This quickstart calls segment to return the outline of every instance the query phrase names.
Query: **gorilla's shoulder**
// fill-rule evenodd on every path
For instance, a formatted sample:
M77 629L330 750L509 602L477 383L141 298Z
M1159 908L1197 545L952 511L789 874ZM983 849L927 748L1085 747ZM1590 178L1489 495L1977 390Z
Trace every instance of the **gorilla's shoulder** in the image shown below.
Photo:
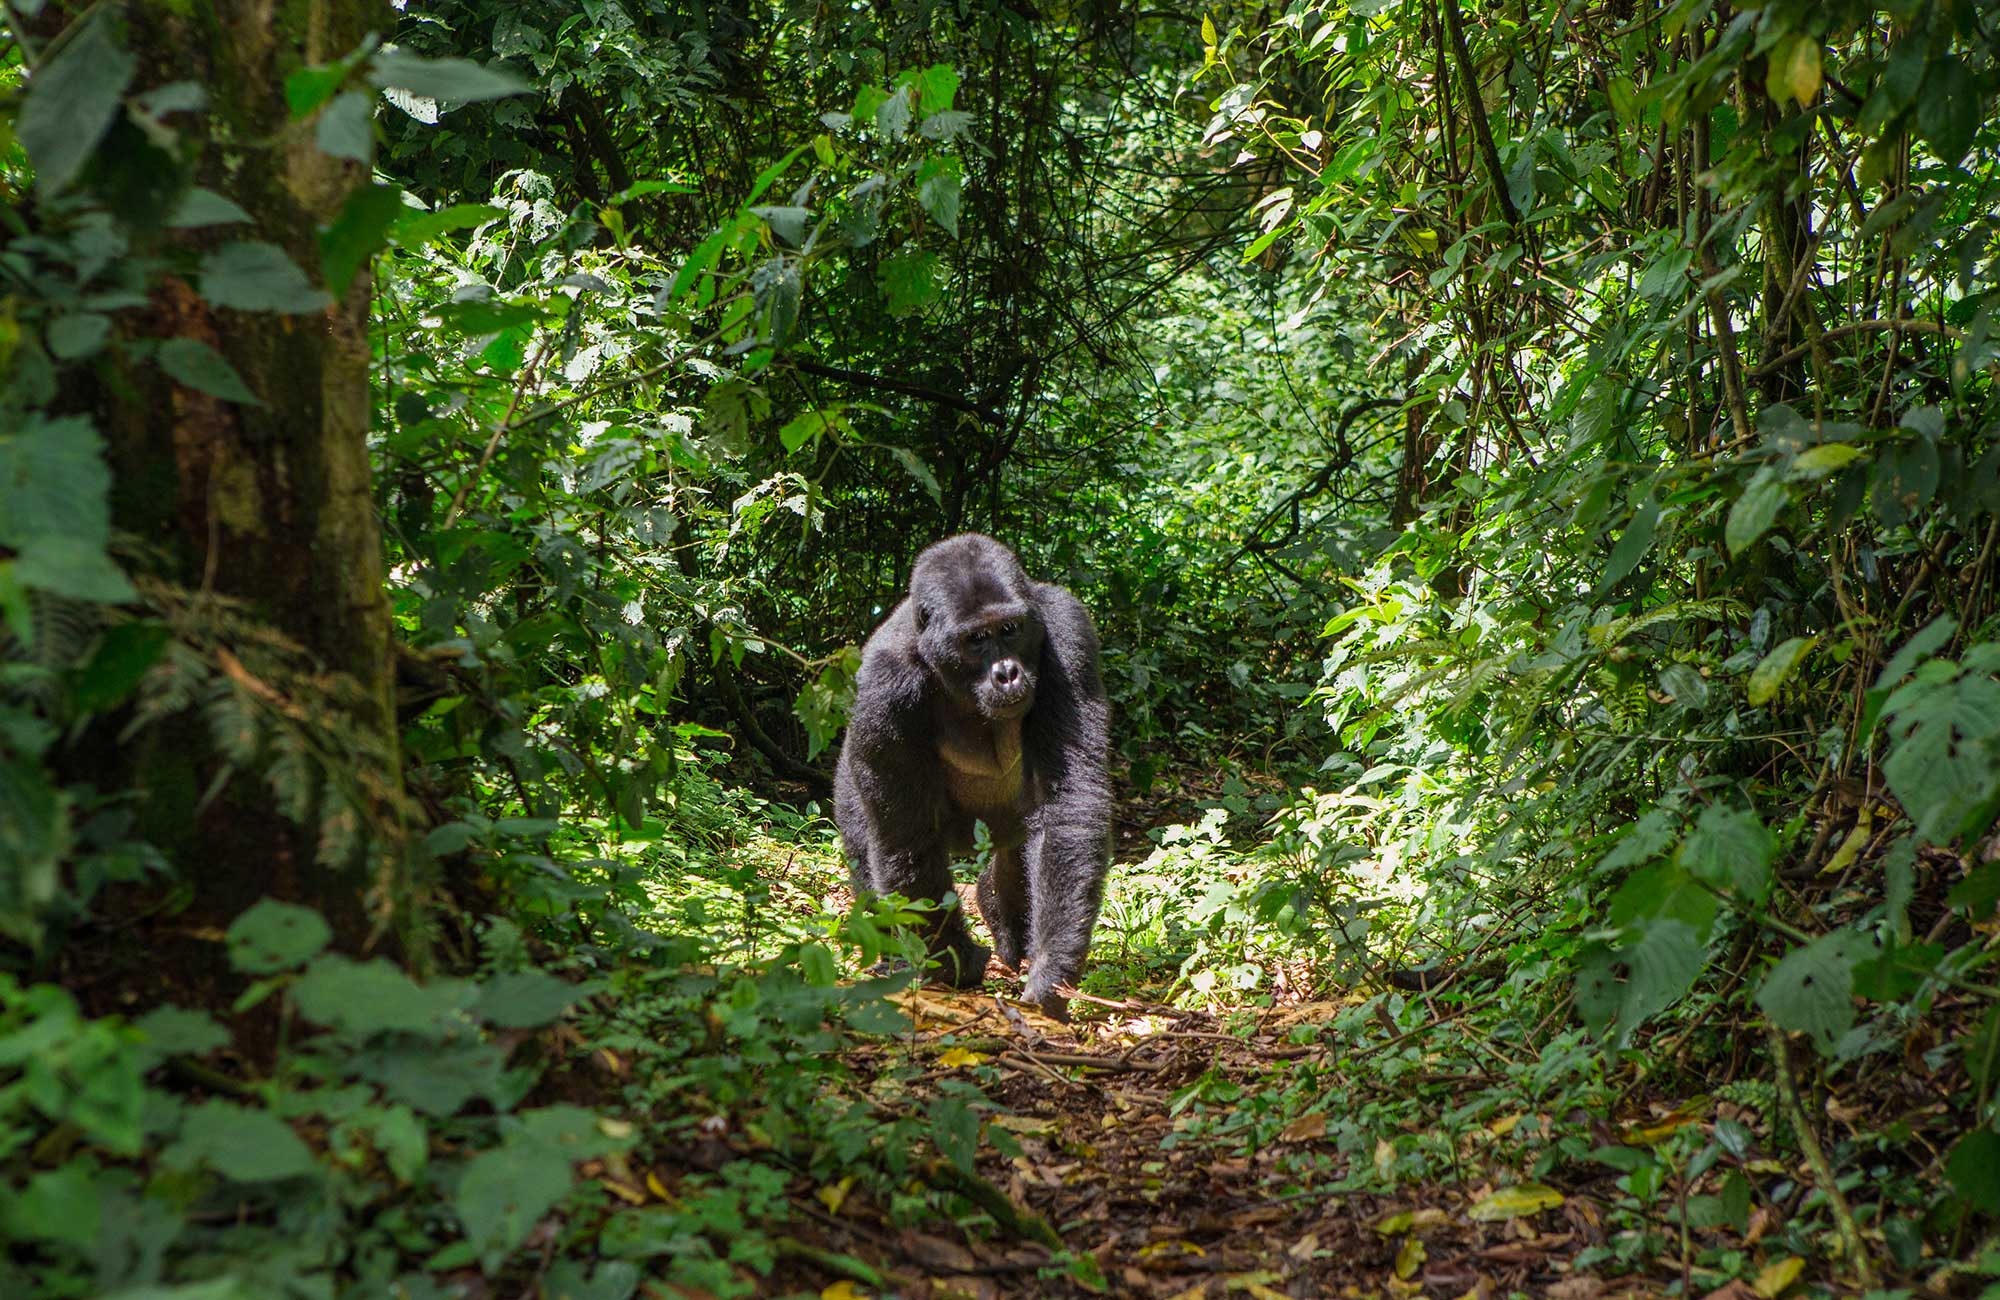
M892 713L915 709L923 703L928 680L917 651L917 632L911 603L906 599L889 614L864 643L857 683L860 688L859 705L873 701Z

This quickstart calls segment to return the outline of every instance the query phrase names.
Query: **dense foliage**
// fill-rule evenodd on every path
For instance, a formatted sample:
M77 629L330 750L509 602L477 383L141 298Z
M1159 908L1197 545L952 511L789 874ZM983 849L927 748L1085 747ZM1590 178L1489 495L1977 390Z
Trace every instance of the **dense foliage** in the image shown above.
M864 1055L910 1023L909 976L862 973L910 949L904 900L852 901L822 811L862 640L928 540L977 528L1086 599L1103 633L1123 785L1120 846L1086 991L1117 1010L1175 1005L1290 1036L1262 1073L1176 1076L1170 1142L1239 1156L1273 1204L1476 1190L1475 1217L1522 1220L1572 1197L1566 1283L1624 1276L1723 1294L1969 1294L2000 1269L2000 992L1991 973L2000 877L2000 328L2000 12L1988 3L1331 0L1186 11L1081 5L302 1L263 27L239 5L7 2L0 99L0 1237L0 1292L56 1296L729 1295L905 1286L837 1229L850 1193L890 1225L1034 1242L1019 1294L1105 1289L1107 1252L991 1174L1019 1149L982 1049L934 1063ZM1377 1224L1394 1251L1384 1288L1424 1284L1420 1218Z

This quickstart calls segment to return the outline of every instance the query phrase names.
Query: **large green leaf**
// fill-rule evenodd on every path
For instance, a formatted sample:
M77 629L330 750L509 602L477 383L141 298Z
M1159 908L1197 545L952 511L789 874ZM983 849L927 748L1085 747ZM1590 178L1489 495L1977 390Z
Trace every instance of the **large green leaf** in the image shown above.
M82 27L64 43L53 59L31 76L17 122L16 135L35 166L37 188L46 195L64 188L77 176L109 127L136 69L136 59L113 38L109 14L94 12L84 18Z
M2000 1134L1995 1134L1990 1128L1980 1127L1966 1134L1954 1147L1946 1165L1946 1172L1958 1196L1988 1214L2000 1214Z
M1749 549L1770 527L1789 499L1784 483L1767 469L1760 472L1732 506L1725 525L1725 540L1731 555L1739 556Z
M1757 995L1757 1003L1779 1028L1806 1034L1822 1054L1830 1054L1840 1037L1854 1025L1853 972L1856 963L1873 956L1874 945L1868 937L1851 931L1837 931L1818 938L1788 953L1766 978Z
M247 974L270 974L301 965L322 951L332 939L332 929L316 910L266 897L237 917L225 935L232 967Z
M381 958L360 962L333 953L316 959L293 990L300 1012L309 1019L358 1037L389 1030L438 1038L451 1032L455 1015L471 1001L470 986L461 981L437 981L427 986L417 984L398 968Z
M102 455L102 441L86 416L67 416L52 420L38 413L28 415L13 434L0 433L0 544L17 550L13 573L21 584L82 600L119 602L132 599L132 587L106 553L110 530L107 496L111 477Z
M1750 902L1761 902L1770 889L1770 864L1775 851L1775 841L1756 815L1748 810L1715 806L1707 809L1684 841L1680 853L1681 864L1696 877L1714 887L1729 891Z
M221 1100L210 1100L190 1109L185 1115L178 1144L167 1153L166 1162L179 1168L201 1163L236 1182L262 1182L311 1174L318 1168L310 1150L288 1124L268 1111Z
M204 256L200 268L201 294L216 306L248 311L264 311L299 314L322 310L331 304L331 298L315 287L283 251L270 243L244 241L224 245Z
M498 1267L525 1238L529 1230L568 1190L573 1180L568 1155L529 1138L483 1154L471 1161L458 1184L455 1207L467 1236L489 1271Z
M473 1009L475 1014L493 1024L509 1028L537 1027L553 1022L570 1006L591 992L590 987L574 985L541 971L527 970L497 976L483 983Z
M425 59L396 50L386 50L376 55L370 67L370 78L376 86L386 89L392 88L435 100L456 103L469 103L529 92L534 88L510 72L458 58Z
M1966 155L1984 118L1985 97L1981 80L1955 53L1941 52L1929 62L1922 94L1916 101L1917 130L1941 161L1954 166Z
M228 401L257 406L265 405L249 388L229 362L207 343L193 337L175 337L161 342L155 358L163 370L180 384Z
M1782 686L1791 676L1817 641L1817 637L1791 637L1776 647L1753 669L1746 686L1746 697L1752 706L1761 706L1770 702Z
M1580 964L1574 1001L1591 1032L1618 1050L1628 1046L1636 1030L1646 1019L1684 996L1703 966L1705 946L1694 928L1677 918L1645 922L1636 935L1614 948L1601 946L1587 953Z
M946 156L927 159L919 168L917 178L919 203L930 216L954 238L958 237L962 178L962 167L957 158Z
M1984 829L2000 804L2000 681L1979 672L1958 673L1948 661L1933 661L1919 670L1915 679L1894 691L1882 708L1890 722L1891 744L1881 767L1893 792L1916 821L1919 835L1940 846Z
M333 223L321 234L320 241L322 275L329 290L336 295L344 295L359 270L387 244L390 229L406 211L398 188L372 183L351 194Z

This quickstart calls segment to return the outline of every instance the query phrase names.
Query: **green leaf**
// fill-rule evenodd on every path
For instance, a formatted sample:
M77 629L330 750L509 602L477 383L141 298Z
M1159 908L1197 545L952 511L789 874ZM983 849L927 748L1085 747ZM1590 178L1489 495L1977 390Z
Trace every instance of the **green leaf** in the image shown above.
M1845 443L1825 443L1807 449L1795 457L1791 463L1790 470L1794 478L1819 478L1843 468L1864 454L1861 448Z
M1680 864L1697 878L1717 888L1727 890L1755 903L1762 900L1770 888L1770 864L1777 850L1774 839L1755 814L1746 809L1713 806L1706 809L1681 846Z
M464 104L530 92L533 87L510 72L458 58L425 59L396 50L385 50L376 54L370 66L370 80L382 89L395 89L436 100Z
M1886 447L1879 453L1871 500L1885 523L1895 526L1911 521L1935 495L1941 479L1942 459L1937 445L1929 439L1920 437Z
M267 897L241 914L225 934L232 967L247 974L270 974L301 965L323 950L332 938L331 929L317 911Z
M927 1108L933 1142L952 1164L968 1174L973 1170L977 1152L979 1121L977 1114L964 1102L954 1097L945 1096L934 1099Z
M925 489L934 502L941 502L941 486L930 468L911 450L901 447L890 447L890 451L907 474Z
M339 95L321 116L315 127L315 141L320 149L330 155L366 163L372 160L374 148L373 122L374 102L372 97L360 91L348 91Z
M952 109L955 96L960 84L960 77L950 65L939 64L927 68L913 76L918 98L918 113L927 116Z
M779 431L780 441L787 453L794 453L818 437L834 435L848 427L837 406L826 410L808 410L788 421Z
M72 701L80 713L105 711L124 703L149 668L159 660L170 638L169 630L162 624L139 620L130 620L113 625L99 642L90 659L77 673L72 689Z
M163 1003L135 1022L134 1027L146 1036L152 1051L159 1060L169 1056L202 1056L231 1042L230 1033L207 1013Z
M101 350L110 332L111 322L109 317L95 312L77 312L59 316L47 327L46 336L50 353L58 360L71 361L83 359Z
M468 1164L458 1186L454 1206L468 1238L491 1273L521 1244L530 1229L568 1192L572 1181L570 1162L564 1153L532 1141L517 1141L507 1146L481 1154Z
M227 401L262 407L265 403L252 392L227 360L205 342L191 337L177 337L162 341L156 353L156 360L163 370L179 384Z
M42 1241L64 1243L85 1254L95 1247L104 1217L103 1184L109 1180L101 1177L94 1161L84 1158L28 1177L23 1187L0 1190L0 1232L15 1242Z
M882 260L876 269L877 284L884 294L891 316L902 317L911 315L936 302L940 298L939 279L941 263L933 253L911 246L905 246Z
M483 983L473 1010L477 1016L503 1028L532 1028L555 1022L565 1010L591 992L587 986L574 985L541 971L527 970L498 976Z
M1767 531L1789 499L1784 484L1764 470L1759 473L1733 505L1725 526L1725 540L1731 555L1739 557Z
M110 604L132 601L136 593L120 568L109 558L101 544L88 543L74 537L44 536L25 540L14 564L14 577L23 585L79 600Z
M1873 954L1869 938L1851 931L1834 931L1791 951L1767 976L1756 997L1757 1003L1780 1029L1807 1034L1821 1054L1830 1054L1841 1035L1854 1026L1855 1014L1852 996L1854 965Z
M1989 1214L2000 1214L2000 1137L1989 1128L1980 1127L1966 1134L1954 1147L1947 1161L1946 1171L1956 1193L1961 1199Z
M216 249L203 258L200 268L201 293L214 305L239 310L301 314L323 310L333 301L322 291L313 287L297 266L276 245L260 242L235 242Z
M1948 845L1962 835L1979 833L1990 822L2000 802L2000 681L1972 671L1946 681L1931 680L1926 673L1945 661L1933 661L1917 678L1894 692L1883 706L1883 715L1891 719L1891 746L1881 766L1891 788L1915 821L1920 835L1933 844Z
M507 217L507 210L487 204L455 204L430 212L407 208L390 230L391 239L400 248L413 249L421 247L454 230L477 227Z
M388 961L378 958L361 963L335 953L315 960L294 988L294 997L302 1016L359 1038L379 1032L399 1032L435 1038L450 1033L458 1011L469 1001L470 987L461 981L438 981L422 987Z
M178 1142L165 1156L168 1165L183 1168L202 1163L235 1182L263 1182L312 1174L318 1169L311 1152L289 1125L268 1111L221 1100L209 1100L186 1111Z
M290 119L295 122L304 118L333 96L346 81L353 67L346 59L331 63L299 68L286 77L283 90Z
M1631 573L1650 548L1660 513L1659 504L1649 495L1639 506L1612 551L1598 585L1598 592L1603 593Z
M351 193L334 223L320 235L322 274L326 284L335 296L344 296L359 270L386 245L390 228L406 211L397 187L371 184Z
M1614 949L1600 948L1588 953L1581 963L1575 996L1577 1008L1594 1035L1608 1039L1613 1048L1623 1050L1644 1020L1681 998L1702 968L1705 948L1694 929L1682 921L1670 919L1646 923L1634 939Z
M1972 144L1985 113L1985 99L1980 78L1955 53L1945 52L1933 56L1927 68L1922 93L1916 101L1916 129L1941 162L1953 167L1962 160Z
M38 535L63 535L101 544L109 537L109 512L104 503L111 477L102 457L102 441L86 416L68 416L51 420L37 413L29 416L23 427L11 437L0 435L0 542L18 547Z
M927 213L954 238L958 237L962 178L962 168L957 157L930 157L919 167L917 175L919 203Z
M887 141L897 141L907 134L913 115L910 92L899 89L882 100L875 109L873 120L876 128Z
M16 136L34 164L36 187L43 195L64 189L80 172L110 126L136 68L136 59L113 38L108 17L91 13L55 56L30 77L16 124Z
M78 599L114 603L132 599L132 587L105 553L110 531L107 497L111 476L102 456L102 441L86 416L68 416L52 420L37 413L28 415L12 436L0 432L0 543L17 549L12 575L21 584Z
M250 222L251 218L247 212L231 200L208 189L196 187L190 189L184 194L166 223L172 228L193 228L211 225Z
M1781 104L1788 99L1795 101L1800 108L1806 108L1818 95L1822 81L1822 48L1817 38L1801 33L1792 33L1781 39L1768 56L1766 89L1771 99Z
M1747 701L1754 706L1761 706L1770 702L1816 643L1818 637L1792 637L1781 643L1765 656L1751 673L1746 688Z

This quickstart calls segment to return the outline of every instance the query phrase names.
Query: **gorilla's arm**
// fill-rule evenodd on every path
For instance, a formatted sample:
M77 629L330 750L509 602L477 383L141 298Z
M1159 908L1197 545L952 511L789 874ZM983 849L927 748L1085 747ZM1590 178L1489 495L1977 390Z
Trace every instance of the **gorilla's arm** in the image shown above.
M932 685L915 652L915 624L906 603L869 640L857 682L857 693L836 773L835 804L857 891L898 892L911 899L942 900L953 888L948 847L939 831L951 815L932 732ZM957 984L977 984L984 974L988 951L971 938L959 909L940 913L928 943L944 963L943 977Z
M1058 986L1073 986L1084 964L1099 907L1109 855L1111 795L1108 771L1109 709L1101 679L1098 639L1087 610L1068 591L1050 584L1035 584L1035 596L1045 627L1041 682L1023 735L1039 790L1028 817L1025 853L1033 933L1029 947L1034 957L1024 996L1056 1014L1064 1014Z

